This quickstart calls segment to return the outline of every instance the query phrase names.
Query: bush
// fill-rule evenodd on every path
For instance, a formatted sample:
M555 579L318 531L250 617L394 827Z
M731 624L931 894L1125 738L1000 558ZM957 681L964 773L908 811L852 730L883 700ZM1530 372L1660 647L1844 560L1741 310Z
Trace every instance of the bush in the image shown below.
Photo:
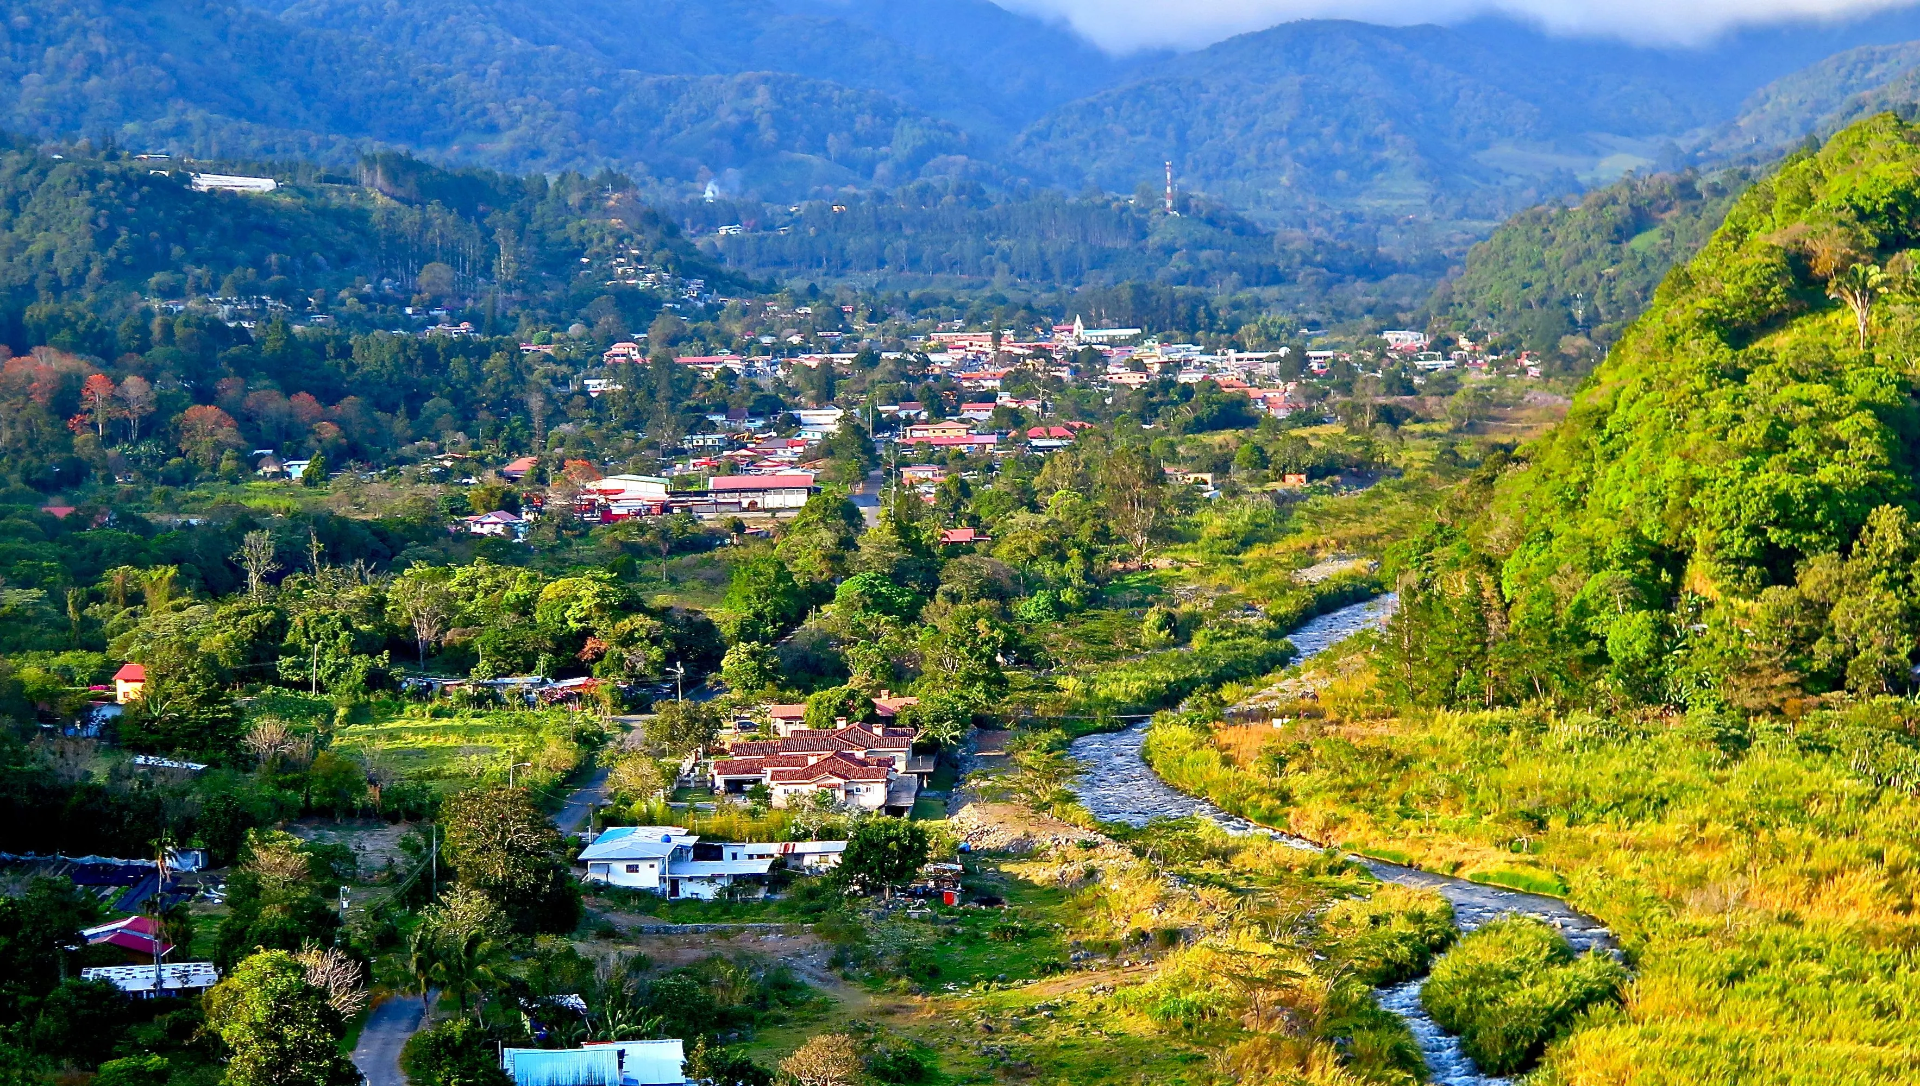
M32 1047L39 1053L90 1064L102 1054L101 1039L115 1036L125 1024L129 1008L127 998L114 984L101 980L67 979L46 996L30 1031Z
M1422 994L1422 1002L1440 1026L1461 1036L1464 1050L1484 1072L1507 1076L1526 1068L1587 1009L1616 1000L1627 976L1624 967L1610 957L1594 954L1577 958L1564 938L1540 920L1510 916L1493 922L1465 937L1435 965Z
M1342 901L1330 908L1323 917L1321 932L1331 947L1330 954L1353 968L1355 974L1372 988L1415 978L1428 970L1435 955L1449 947L1456 935L1451 906L1437 894L1384 884L1368 898Z
M166 1057L147 1055L114 1060L103 1063L93 1081L93 1086L166 1086L172 1074L172 1064Z
M454 1019L415 1034L406 1042L401 1058L401 1066L411 1086L511 1086L511 1080L499 1067L488 1038L479 1027L463 1019Z

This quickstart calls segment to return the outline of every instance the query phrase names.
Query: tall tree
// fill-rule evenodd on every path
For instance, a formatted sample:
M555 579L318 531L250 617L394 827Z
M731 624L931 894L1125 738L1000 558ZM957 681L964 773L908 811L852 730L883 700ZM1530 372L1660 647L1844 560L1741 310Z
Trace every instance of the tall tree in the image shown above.
M284 951L263 951L244 960L205 997L207 1025L224 1042L231 1053L224 1081L232 1086L359 1086L361 1074L339 1050L346 1031L344 1018L331 1002L327 991L308 980L308 967L294 955Z

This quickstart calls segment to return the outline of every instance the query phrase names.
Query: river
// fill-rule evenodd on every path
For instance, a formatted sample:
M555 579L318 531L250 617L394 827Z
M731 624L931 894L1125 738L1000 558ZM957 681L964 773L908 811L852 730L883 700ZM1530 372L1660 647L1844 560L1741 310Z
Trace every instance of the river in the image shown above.
M1138 827L1160 818L1199 817L1213 822L1232 834L1260 834L1299 848L1318 850L1323 846L1288 833L1260 826L1169 786L1150 769L1142 755L1146 723L1123 730L1087 736L1073 742L1071 753L1088 771L1073 786L1082 803L1099 819ZM1438 892L1452 904L1458 928L1469 932L1508 912L1535 916L1558 928L1577 952L1616 947L1609 930L1554 898L1505 890L1395 864L1353 856L1381 880ZM1424 977L1375 991L1381 1005L1406 1019L1427 1062L1432 1081L1447 1086L1504 1086L1509 1080L1481 1074L1461 1049L1457 1038L1446 1033L1427 1014L1419 999ZM1317 655L1361 630L1384 625L1398 601L1390 594L1315 617L1289 635L1299 654L1295 662Z

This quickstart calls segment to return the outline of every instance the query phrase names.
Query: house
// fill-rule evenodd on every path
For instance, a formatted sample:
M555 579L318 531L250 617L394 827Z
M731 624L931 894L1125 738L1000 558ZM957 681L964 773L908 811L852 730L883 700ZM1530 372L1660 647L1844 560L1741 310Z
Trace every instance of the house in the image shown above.
M113 676L116 703L123 705L142 696L146 679L146 674L143 665L129 662L123 665Z
M908 696L894 697L890 690L882 689L879 696L873 699L874 707L884 723L895 719L901 710L920 703L920 698Z
M784 737L806 727L804 720L806 706L803 702L792 704L773 704L768 706L768 715L772 729L777 736Z
M990 537L971 527L942 529L939 540L942 545L967 544L990 541Z
M286 463L270 453L261 458L256 464L256 474L265 478L284 478L288 476Z
M163 940L158 922L150 916L137 915L83 930L81 934L89 946L112 946L127 953L132 960L152 962L156 955L163 957L176 948Z
M724 845L703 843L680 827L645 826L609 828L580 853L579 861L587 866L586 880L659 894L671 899L687 898L710 899L723 896L737 886L759 891L772 864L769 858L724 859Z
M125 994L135 998L147 999L203 993L219 982L219 973L213 962L165 963L157 968L149 964L83 968L82 979L106 981L113 984Z
M885 762L897 771L905 771L915 733L909 729L850 725L831 730L798 730L785 737L773 740L745 740L732 743L728 751L732 758L766 758L799 755L807 757L810 763L837 754L847 754L872 762Z
M962 405L959 413L962 418L980 422L984 422L990 419L997 404L993 402L981 402L977 403L966 403Z
M685 1057L683 1041L678 1039L588 1043L579 1049L502 1048L499 1067L519 1086L682 1086L688 1081L684 1071Z
M622 342L614 343L611 348L603 353L603 363L609 365L621 363L639 363L646 360L644 351L636 342Z
M804 767L770 769L769 776L773 807L787 807L797 799L821 792L830 795L836 805L875 811L887 806L892 770L886 765L872 763L849 754L835 753Z
M1165 474L1169 482L1184 485L1199 485L1210 488L1215 485L1215 474L1211 472L1199 472L1174 469L1165 469Z
M788 868L808 872L817 872L837 867L847 845L846 841L792 841L784 842L753 843L721 846L730 853L727 858L732 859L736 850L740 859L780 859Z
M926 484L937 484L947 479L948 471L944 466L928 464L929 465L902 465L899 470L901 481L911 485Z
M468 534L507 538L518 538L524 534L525 522L519 515L503 510L496 510L488 513L461 518Z
M917 423L907 426L906 438L919 439L945 437L963 437L971 434L971 427L969 423L957 420L948 420L939 422Z
M511 461L500 469L500 474L507 480L517 482L523 479L538 464L538 458L534 456L522 456Z

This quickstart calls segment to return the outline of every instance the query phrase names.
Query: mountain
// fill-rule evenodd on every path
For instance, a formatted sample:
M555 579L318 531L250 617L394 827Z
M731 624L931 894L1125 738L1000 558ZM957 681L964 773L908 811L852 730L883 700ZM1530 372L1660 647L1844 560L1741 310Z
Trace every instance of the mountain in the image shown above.
M1811 135L1825 135L1863 116L1920 101L1920 41L1849 49L1766 85L1744 103L1740 115L1706 140L1701 152L1708 156L1765 158Z
M1706 177L1695 174L1632 176L1588 192L1576 205L1548 204L1516 214L1468 252L1463 270L1440 290L1432 306L1434 314L1469 332L1519 336L1527 348L1552 352L1566 335L1584 334L1605 347L1647 308L1658 285L1672 267L1687 260L1703 246L1749 179L1741 172L1727 171Z
M1427 703L1514 702L1604 688L1615 701L1668 701L1710 714L1717 706L1778 707L1788 695L1846 689L1868 696L1907 687L1920 617L1920 530L1911 522L1920 471L1920 408L1906 362L1920 345L1909 311L1917 296L1907 251L1920 241L1920 129L1883 114L1842 130L1815 153L1800 153L1742 194L1702 252L1665 278L1648 312L1631 326L1579 393L1564 424L1446 514L1410 560L1401 596L1407 629L1427 631L1392 648L1399 683Z
M938 160L946 170L963 166L970 143L965 133L879 92L780 72L648 75L563 43L535 43L518 38L454 0L437 9L423 3L372 11L358 30L338 29L305 8L279 12L229 8L209 0L154 5L126 0L22 0L0 55L0 124L40 138L77 133L208 156L300 157L345 163L368 145L415 148L452 160L521 171L624 167L644 175L693 185L730 168L774 187L890 183ZM536 11L534 4L489 4L491 14ZM423 25L411 38L401 27Z

